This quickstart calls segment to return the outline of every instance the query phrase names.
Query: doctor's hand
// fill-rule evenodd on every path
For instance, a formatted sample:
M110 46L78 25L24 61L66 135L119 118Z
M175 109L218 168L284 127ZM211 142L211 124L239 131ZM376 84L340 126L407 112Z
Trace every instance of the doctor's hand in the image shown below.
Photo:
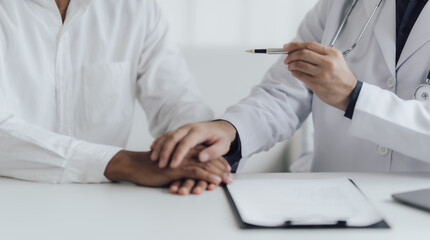
M197 157L199 150L192 149L184 158L184 160L180 167L174 169L170 168L162 169L158 167L156 162L150 160L150 152L143 152L121 151L114 156L108 164L104 173L107 178L112 181L127 181L146 186L155 187L165 186L172 182L184 179L192 179L201 180L211 184L218 185L223 182L227 184L231 183L230 172L228 164L224 158L218 158L205 163L198 161Z
M205 162L219 158L228 152L231 144L234 140L236 136L236 130L234 126L226 121L214 121L210 122L194 123L185 125L173 131L171 131L161 136L155 140L151 146L152 153L151 158L152 161L158 161L159 167L164 168L170 163L170 168L176 168L181 165L189 151L196 146L201 144L206 147L199 152L198 158L201 162Z
M349 103L349 99L357 83L357 79L351 71L345 61L342 52L336 49L313 42L294 42L284 45L284 50L289 53L284 62L288 66L288 70L291 71L292 75L306 84L321 100L330 105L341 110L345 111Z

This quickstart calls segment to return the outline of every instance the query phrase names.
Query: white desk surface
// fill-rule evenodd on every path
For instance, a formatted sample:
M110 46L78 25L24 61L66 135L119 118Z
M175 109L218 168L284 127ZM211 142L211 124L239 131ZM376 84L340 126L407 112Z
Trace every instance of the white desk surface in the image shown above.
M310 173L302 174L281 173L277 174L236 174L235 178L311 178L344 177L351 178L360 188L385 218L391 229L248 229L240 229L223 189L207 192L199 196L179 196L170 194L167 189L146 188L129 184L73 184L59 185L27 182L4 178L0 178L0 239L8 240L17 239L146 239L190 239L215 239L219 240L234 239L345 239L349 240L356 239L364 240L379 239L430 239L430 213L399 204L391 199L392 193L425 188L430 188L430 174L374 173Z

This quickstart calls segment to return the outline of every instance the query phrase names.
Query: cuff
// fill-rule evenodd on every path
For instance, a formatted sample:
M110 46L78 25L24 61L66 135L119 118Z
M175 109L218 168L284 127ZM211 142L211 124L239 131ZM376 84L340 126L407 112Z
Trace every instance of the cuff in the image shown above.
M122 148L104 145L85 142L81 142L73 148L73 153L70 159L67 161L61 181L63 183L68 183L72 182L77 183L92 183L109 182L109 180L104 176L104 172L106 167L109 162Z
M242 157L241 150L241 141L239 135L236 130L236 135L235 140L231 143L229 152L225 155L224 156L224 157L230 165L233 173L236 173L239 165L239 163Z
M355 108L361 89L363 84L361 81L357 81L357 83L350 97L350 100L346 110L344 116L350 119L352 119Z
M236 130L236 135L234 141L231 143L230 148L228 153L223 156L225 158L232 168L232 172L235 173L236 173L237 169L238 169L239 163L242 157L241 148L241 142L240 137L236 128L231 122L222 119L218 119L213 121L224 121L230 123Z

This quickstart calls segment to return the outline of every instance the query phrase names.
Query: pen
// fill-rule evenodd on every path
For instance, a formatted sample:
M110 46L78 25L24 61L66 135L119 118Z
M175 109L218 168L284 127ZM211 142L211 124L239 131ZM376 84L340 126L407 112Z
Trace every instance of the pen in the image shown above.
M258 54L289 54L282 48L269 48L267 49L255 49L247 50L246 52Z

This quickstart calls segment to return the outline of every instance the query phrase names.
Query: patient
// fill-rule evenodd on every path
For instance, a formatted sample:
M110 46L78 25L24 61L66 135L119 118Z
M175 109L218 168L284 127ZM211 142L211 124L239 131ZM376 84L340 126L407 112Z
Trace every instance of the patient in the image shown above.
M149 152L133 152L124 150L129 134L133 117L135 100L139 102L147 116L151 134L155 137L189 122L203 121L213 119L213 113L203 102L201 96L192 79L180 54L167 43L167 27L155 2L150 0L134 1L98 0L50 0L32 1L0 1L0 175L25 180L58 183L97 183L111 181L128 181L145 186L162 186L181 179L182 184L176 184L173 191L181 194L200 193L208 188L212 189L222 182L231 183L230 167L224 159L220 158L208 163L201 163L195 160L199 147L187 156L185 164L176 169L161 169L149 159Z

